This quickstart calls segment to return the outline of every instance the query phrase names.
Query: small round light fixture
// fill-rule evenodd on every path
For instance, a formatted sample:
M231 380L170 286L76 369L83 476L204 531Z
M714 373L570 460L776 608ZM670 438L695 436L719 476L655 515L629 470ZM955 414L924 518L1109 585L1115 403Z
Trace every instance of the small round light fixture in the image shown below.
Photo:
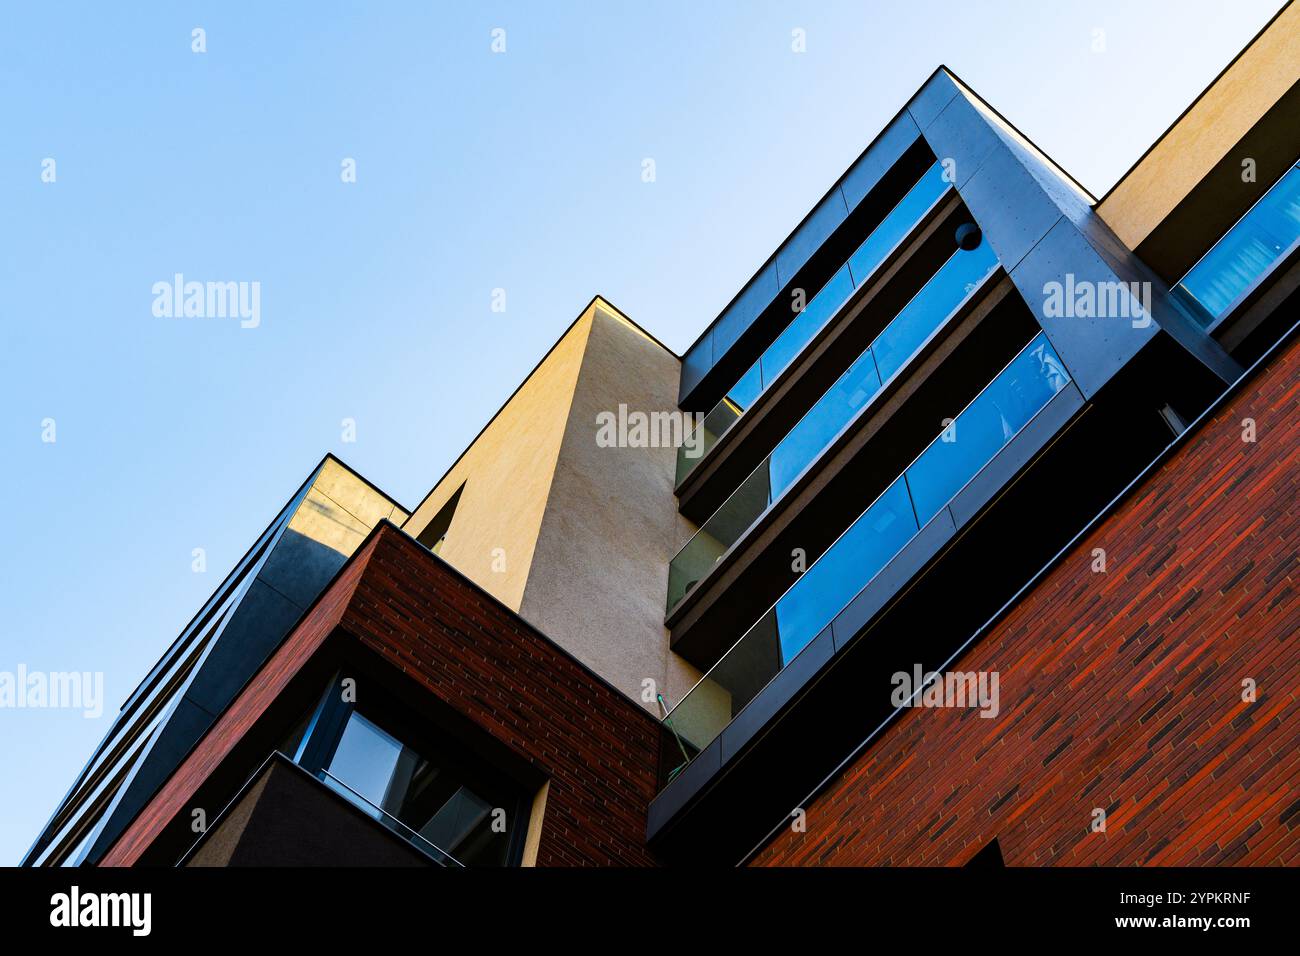
M981 229L975 223L964 223L956 229L955 238L958 248L965 251L971 251L978 247L982 239Z

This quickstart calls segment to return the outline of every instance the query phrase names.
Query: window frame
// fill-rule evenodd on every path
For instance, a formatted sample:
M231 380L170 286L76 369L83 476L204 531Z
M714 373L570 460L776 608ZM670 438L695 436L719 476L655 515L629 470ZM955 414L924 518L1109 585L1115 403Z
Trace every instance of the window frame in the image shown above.
M526 783L496 766L464 741L449 733L435 721L418 719L408 706L387 692L379 681L369 678L367 684L375 698L359 708L357 701L344 698L344 681L353 680L359 698L361 677L337 671L330 680L314 708L292 758L294 762L318 779L335 778L327 772L354 712L421 755L434 754L441 756L468 787L486 781L492 789L512 793L514 798L504 808L507 815L508 838L503 867L521 866L531 820L532 792ZM441 852L453 857L451 848L437 847ZM344 787L356 793L346 781L338 780ZM414 828L394 816L405 827L415 832Z

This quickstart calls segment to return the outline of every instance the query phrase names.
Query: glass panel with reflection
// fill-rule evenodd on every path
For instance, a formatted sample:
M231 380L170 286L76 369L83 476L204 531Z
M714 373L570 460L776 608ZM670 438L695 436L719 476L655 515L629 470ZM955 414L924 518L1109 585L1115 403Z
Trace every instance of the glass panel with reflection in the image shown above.
M1020 353L1003 371L958 417L953 424L918 457L905 472L919 522L924 526L1066 383L1068 379L1063 366L1044 338Z
M848 265L842 266L826 285L811 299L762 355L756 366L762 369L761 383L764 390L772 384L780 374L803 350L805 346L816 334L837 312L854 288Z
M1019 352L955 419L951 427L935 439L770 608L666 716L663 722L696 752L706 747L743 707L835 618L943 507L1028 424L1071 379L1042 332Z
M778 444L769 455L670 562L667 610L671 611L715 563L830 444L870 401L889 377L898 371L923 343L949 320L984 279L995 271L999 262L986 241L973 250L955 252L948 260ZM883 348L888 370L879 367Z
M821 329L827 325L855 289L869 281L894 250L902 243L950 188L940 163L935 162L867 237L846 263L805 305L738 382L706 417L705 451L713 445L796 358ZM702 456L688 457L678 451L677 483L681 482Z
M998 260L987 240L982 240L974 250L957 250L921 289L873 343L879 375L886 381L899 370L942 322L949 315L997 268Z
M1205 326L1222 315L1300 239L1300 163L1290 169L1202 258L1182 279L1177 287L1200 308L1194 311Z
M470 781L454 763L416 750L365 716L353 710L327 768L326 783L350 799L357 794L364 802L352 801L385 826L395 820L416 835L466 865L505 865L510 845L508 833L492 826L494 807L513 808L518 796L508 793L480 791L484 784Z

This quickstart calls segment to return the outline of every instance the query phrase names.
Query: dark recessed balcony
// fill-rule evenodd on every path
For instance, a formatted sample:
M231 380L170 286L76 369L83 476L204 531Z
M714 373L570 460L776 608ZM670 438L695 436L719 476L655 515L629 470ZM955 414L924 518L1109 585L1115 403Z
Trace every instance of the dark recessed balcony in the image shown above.
M953 189L936 161L874 229L848 260L816 294L809 299L786 327L736 383L702 419L701 453L688 456L684 445L678 452L676 482L679 487L717 442L795 360L803 350L839 313L856 291L875 278Z
M1071 378L1041 332L1012 360L743 636L736 642L664 719L665 726L678 742L681 751L688 759L710 744L751 700L793 661L913 538L1006 447L1069 382Z
M739 539L822 453L882 388L901 373L926 342L956 314L998 268L998 260L986 242L981 242L974 250L957 250L781 441L705 523L670 562L666 613L670 613Z

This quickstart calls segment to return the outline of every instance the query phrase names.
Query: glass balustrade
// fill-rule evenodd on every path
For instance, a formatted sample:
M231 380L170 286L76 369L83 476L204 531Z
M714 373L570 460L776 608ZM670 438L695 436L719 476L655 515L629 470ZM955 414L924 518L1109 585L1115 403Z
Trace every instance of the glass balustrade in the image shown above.
M326 770L320 770L316 775L324 784L376 821L395 832L414 845L439 865L448 867L463 868L463 864L422 835Z
M997 258L985 241L973 250L957 250L855 361L779 443L770 455L751 473L670 562L667 603L669 613L718 560L823 451L880 389L998 266Z
M1300 163L1290 169L1189 271L1175 288L1194 305L1193 312L1204 327L1208 326L1227 312L1238 299L1245 292L1300 240Z
M664 724L681 742L683 751L693 754L707 746L746 704L832 621L938 512L1069 383L1069 375L1041 332L1019 353L800 577L664 718Z
M679 484L716 442L792 362L837 313L852 292L868 280L950 188L940 164L935 162L872 232L834 276L818 291L742 377L704 418L702 439L697 450L690 454L685 447L679 448L676 480Z

